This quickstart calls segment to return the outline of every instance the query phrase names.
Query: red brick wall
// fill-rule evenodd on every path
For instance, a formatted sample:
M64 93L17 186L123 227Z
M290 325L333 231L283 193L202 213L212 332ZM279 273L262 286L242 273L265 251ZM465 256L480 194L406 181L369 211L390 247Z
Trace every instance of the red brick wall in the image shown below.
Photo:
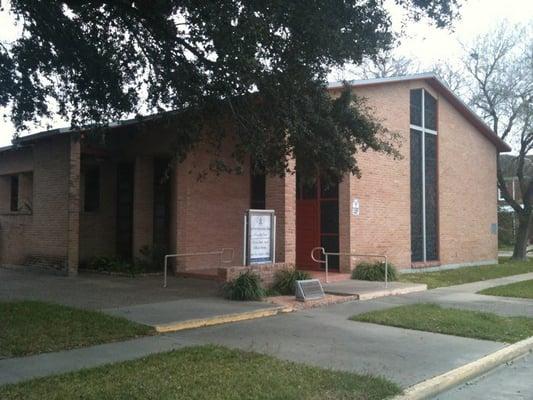
M410 238L409 93L410 89L423 87L437 98L439 106L438 147L440 264L455 264L497 260L497 235L491 234L491 224L496 222L496 148L478 132L446 101L421 82L407 82L354 89L357 94L368 99L368 104L374 107L375 114L390 130L400 134L402 159L398 160L371 151L356 155L362 172L362 179L351 177L349 183L346 178L340 188L340 207L341 235L340 242L342 251L387 254L395 265L401 268L407 268L411 266ZM360 216L351 216L351 201L354 197L360 201ZM352 224L346 226L348 219Z
M491 233L491 224L497 224L496 148L479 133L443 99L439 99L439 177L440 227L440 256L442 264L450 264L497 260L497 234Z
M345 251L369 254L388 254L392 263L404 268L410 266L410 178L409 155L409 87L404 84L386 85L369 88L358 88L355 93L368 99L368 104L374 107L375 115L392 131L398 132L402 137L398 147L404 159L396 160L389 156L369 151L365 153L361 152L356 155L362 174L360 179L353 176L345 177L340 187L340 201L339 208L341 228L340 246ZM351 212L351 203L354 198L358 198L360 205L360 216L353 216ZM346 272L348 262L345 258L341 267ZM362 260L352 259L352 266Z
M0 172L5 173L12 173L27 169L33 165L33 212L29 215L20 214L0 215L0 240L1 244L0 263L17 264L26 263L51 266L66 272L67 268L69 224L68 192L69 188L69 166L70 142L66 136L44 140L35 145L30 157L28 150L23 150L19 160L15 152L12 156L0 158Z
M235 249L233 264L241 265L243 257L243 220L245 211L250 207L250 177L249 168L247 164L242 174L222 174L218 176L211 171L204 179L198 180L199 174L209 167L212 155L206 151L196 150L191 153L184 162L177 167L175 179L176 184L172 215L177 215L177 220L174 226L175 232L172 236L176 238L175 247L179 253L217 251L225 247ZM188 258L180 267L193 268L218 267L218 258L214 256ZM230 154L232 147L229 142L221 157L231 164Z
M271 209L275 210L276 216L276 262L295 263L296 259L296 178L295 174L288 174L283 178L270 176L266 178L266 209ZM291 169L295 163L291 160Z

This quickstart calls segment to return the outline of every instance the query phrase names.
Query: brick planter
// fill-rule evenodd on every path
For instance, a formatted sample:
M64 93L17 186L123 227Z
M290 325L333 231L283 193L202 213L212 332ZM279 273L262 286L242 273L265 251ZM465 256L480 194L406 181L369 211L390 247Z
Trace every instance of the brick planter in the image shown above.
M265 264L250 266L240 266L224 267L218 268L218 279L224 282L228 282L236 278L243 273L247 271L253 271L259 275L265 288L269 288L273 285L275 273L280 270L285 269L295 269L294 264L290 263L276 263L274 264Z

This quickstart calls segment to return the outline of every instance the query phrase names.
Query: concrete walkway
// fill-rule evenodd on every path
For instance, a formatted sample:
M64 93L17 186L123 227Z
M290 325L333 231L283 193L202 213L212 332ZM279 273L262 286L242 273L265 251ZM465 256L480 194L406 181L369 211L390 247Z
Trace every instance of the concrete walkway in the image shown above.
M268 310L275 310L280 308L272 304L264 302L239 302L227 300L219 297L202 297L204 298L184 299L159 303L152 303L140 305L136 305L102 310L102 311L115 316L126 318L135 322L156 327L164 325L177 324L194 320L206 320L224 316Z
M106 364L140 358L152 354L169 351L182 347L187 344L176 338L161 335L141 338L123 342L111 343L71 350L52 353L48 353L25 357L6 359L0 359L0 385L19 382L25 380L76 371L85 368L97 367Z
M484 341L349 321L348 317L368 307L373 301L347 303L266 318L179 332L129 341L49 354L13 359L0 360L0 383L7 383L120 361L141 357L145 355L187 346L213 343L225 346L264 353L280 358L339 370L382 375L406 387L481 357L503 347L502 343Z
M215 297L220 295L220 284L212 281L184 278L169 277L167 289L162 288L163 276L124 277L82 272L76 277L58 276L45 271L40 271L30 267L0 268L0 301L21 300L37 300L57 303L80 308L97 310L109 308L124 307L135 305L207 297Z
M280 358L333 369L381 375L406 387L470 362L504 347L501 343L429 333L350 321L349 317L363 312L417 302L431 302L449 306L497 312L504 315L533 315L533 301L476 295L475 291L488 287L533 278L533 273L517 276L399 296L365 301L357 301L271 317L172 333L117 343L112 343L86 348L21 358L0 360L0 384L13 382L142 357L146 355L188 346L214 343L229 347L260 352ZM148 310L147 306L128 305L129 314L145 318Z
M354 296L360 300L366 300L389 296L413 293L427 290L427 284L421 284L398 282L389 282L386 287L383 282L356 280L351 279L342 281L323 284L324 291L330 294L346 296Z
M378 299L373 302L373 307L384 308L396 305L426 302L435 303L445 307L467 309L477 311L489 312L505 316L522 316L533 317L533 299L507 298L477 294L477 292L486 288L498 286L521 281L533 279L533 273L529 273L518 275L454 286L434 289L423 292L401 296Z

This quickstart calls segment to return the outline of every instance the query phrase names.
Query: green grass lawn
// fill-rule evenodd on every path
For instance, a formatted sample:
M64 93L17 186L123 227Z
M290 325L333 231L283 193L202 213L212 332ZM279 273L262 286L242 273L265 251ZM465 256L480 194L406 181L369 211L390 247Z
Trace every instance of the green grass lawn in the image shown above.
M38 379L13 385L0 386L0 398L4 400L19 399L31 400L70 399L196 399L317 399L382 399L388 396L400 393L399 387L385 379L317 368L280 360L268 356L213 346L183 348L172 352L154 355L145 358L62 375Z
M426 272L399 274L400 281L418 283L424 283L428 285L428 289L456 285L473 282L498 278L507 276L533 272L533 259L526 262L514 262L507 259L501 259L499 264L480 266L467 267L449 270L434 272Z
M526 298L529 299L533 299L533 280L528 280L526 281L518 282L500 286L485 289L477 293L488 295L508 297Z
M82 310L55 304L32 301L19 301L17 302L0 302L0 358L6 358L67 349L126 339L154 333L151 327L134 323L122 318L118 318L94 311Z
M464 310L443 308L434 304L413 304L356 315L350 318L355 321L366 322L403 328L466 337L512 343L525 339L533 335L533 318L519 317L504 317L489 313Z

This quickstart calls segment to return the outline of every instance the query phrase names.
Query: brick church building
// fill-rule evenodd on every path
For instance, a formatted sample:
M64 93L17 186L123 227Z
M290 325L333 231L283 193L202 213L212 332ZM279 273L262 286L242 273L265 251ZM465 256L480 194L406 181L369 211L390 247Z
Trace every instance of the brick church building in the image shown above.
M104 145L80 131L57 129L21 137L10 146L0 150L0 264L47 266L72 274L93 257L103 255L133 258L146 246L159 246L169 253L190 253L230 248L234 250L233 266L241 266L243 258L243 216L249 208L274 209L277 217L276 261L308 270L321 268L310 257L311 248L321 246L332 252L385 254L400 269L491 263L497 262L497 201L496 166L497 154L511 150L432 73L409 76L350 82L355 94L364 97L387 128L401 135L401 160L371 151L357 155L363 177L346 176L336 187L302 186L295 175L280 177L251 176L248 165L241 175L209 175L199 182L195 173L208 165L211 156L206 149L196 148L175 168L167 169L173 153L172 134L164 131L144 132L134 129L137 121L126 121L111 128ZM195 259L183 263L183 270L193 272L212 267L212 261ZM353 263L342 257L329 267L346 273L353 267ZM343 87L340 83L329 85L333 96ZM226 142L225 154L229 157L233 146Z

